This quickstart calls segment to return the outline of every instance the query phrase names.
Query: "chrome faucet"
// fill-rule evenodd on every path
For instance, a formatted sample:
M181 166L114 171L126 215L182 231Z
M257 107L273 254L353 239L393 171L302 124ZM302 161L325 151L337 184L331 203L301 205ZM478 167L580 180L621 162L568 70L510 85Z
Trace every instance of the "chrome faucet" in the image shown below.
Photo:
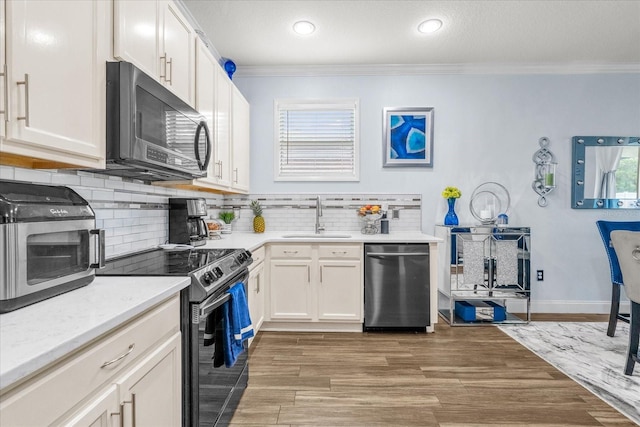
M320 198L320 196L317 196L316 201L316 206L315 227L315 233L320 235L320 231L324 231L325 230L324 226L320 224L320 222L319 218L323 215L322 212L322 206Z

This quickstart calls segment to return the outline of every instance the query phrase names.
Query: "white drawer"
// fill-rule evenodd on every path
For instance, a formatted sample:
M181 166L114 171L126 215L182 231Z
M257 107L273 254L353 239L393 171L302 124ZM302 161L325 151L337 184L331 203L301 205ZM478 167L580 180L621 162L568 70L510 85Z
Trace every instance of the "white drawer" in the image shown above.
M318 249L319 259L361 259L363 250L362 246L360 245L347 244L343 245L333 245L321 244Z
M280 245L271 245L270 252L271 250L271 259L277 258L282 259L311 258L312 254L312 249L311 245L297 245L284 244Z
M3 396L0 408L2 425L45 425L60 417L99 387L105 384L129 366L140 356L149 351L162 339L179 330L180 309L179 296L176 296L122 328L104 335L62 361ZM105 362L114 362L105 366ZM121 359L114 361L125 354Z
M253 262L252 265L257 265L265 260L265 249L263 245L261 248L255 249L252 253Z

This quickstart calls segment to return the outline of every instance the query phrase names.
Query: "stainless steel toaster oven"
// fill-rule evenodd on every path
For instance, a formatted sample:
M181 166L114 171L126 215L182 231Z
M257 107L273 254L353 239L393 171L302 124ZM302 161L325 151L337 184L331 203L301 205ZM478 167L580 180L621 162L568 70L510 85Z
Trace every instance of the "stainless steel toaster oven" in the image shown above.
M8 312L86 285L92 282L95 276L95 269L104 265L104 231L95 228L95 214L88 202L71 189L63 186L39 185L21 182L0 180L0 313Z

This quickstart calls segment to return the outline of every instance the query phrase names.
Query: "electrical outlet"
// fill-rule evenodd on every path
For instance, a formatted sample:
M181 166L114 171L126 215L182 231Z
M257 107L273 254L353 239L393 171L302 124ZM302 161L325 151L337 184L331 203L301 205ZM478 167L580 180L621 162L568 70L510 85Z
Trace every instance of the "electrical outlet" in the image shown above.
M537 270L536 273L537 281L543 281L544 279L544 274L543 270Z

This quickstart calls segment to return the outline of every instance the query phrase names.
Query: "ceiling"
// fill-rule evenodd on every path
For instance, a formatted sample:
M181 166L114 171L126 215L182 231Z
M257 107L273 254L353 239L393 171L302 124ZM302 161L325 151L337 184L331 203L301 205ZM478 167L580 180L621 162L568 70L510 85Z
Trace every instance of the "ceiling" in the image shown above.
M212 42L220 56L232 59L239 69L277 67L406 65L411 66L458 66L471 65L484 67L513 66L612 66L640 71L640 1L601 0L505 0L499 1L353 0L182 0L200 27ZM417 32L417 25L429 17L443 20L443 27L432 35ZM317 30L307 37L293 33L292 24L299 20L309 20L315 24Z

